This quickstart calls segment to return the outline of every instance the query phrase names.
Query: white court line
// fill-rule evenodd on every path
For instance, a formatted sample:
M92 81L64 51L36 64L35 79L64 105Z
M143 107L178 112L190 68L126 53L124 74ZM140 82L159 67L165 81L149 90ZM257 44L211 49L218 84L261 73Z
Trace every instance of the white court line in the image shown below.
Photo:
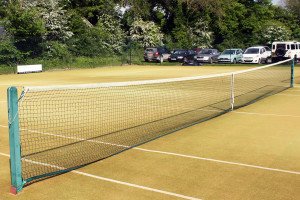
M300 118L300 116L296 115L287 115L275 114L261 113L249 112L235 111L231 111L232 113L243 114L250 115L254 115L269 116L284 117L289 117Z
M195 159L208 161L226 164L235 165L252 168L261 169L271 171L281 172L285 173L294 174L300 175L300 172L295 171L285 170L273 168L266 167L255 165L246 164L242 163L227 161L201 157L189 155L180 154L171 152L158 151L154 150L147 149L135 147L131 149L138 150L147 152L158 153L168 155L178 156L179 157L190 158ZM80 138L65 136L54 134L46 133L35 131L27 130L27 131L41 134L46 135L51 135L51 136L63 138L68 139L72 139L78 141L84 141L88 142L105 144L109 145L118 146L126 148L128 148L131 146L128 146L117 144L110 143L93 140L87 140ZM0 127L4 127L7 128L7 126L0 125Z
M201 200L201 199L184 195L176 193L166 191L149 187L144 186L116 180L108 178L95 175L83 172L76 170L71 171L71 173L73 173L84 176L100 180L118 184L136 188L149 191L158 193L171 196L189 200ZM35 164L50 167L61 170L64 170L65 168L49 164L33 161L34 160L25 159L24 161ZM8 154L0 153L0 155L7 157L11 157Z
M206 158L195 156L188 155L175 153L169 152L160 151L144 149L142 148L133 148L135 149L147 152L157 153L162 154L171 155L181 157L194 159L201 160L209 161L214 162L221 163L225 164L236 165L240 166L253 168L266 170L270 171L274 171L286 173L300 175L300 172L295 171L285 170L273 168L266 167L254 165L247 164L234 162L220 160L208 158Z
M300 95L286 94L274 94L277 96L296 96L300 97Z

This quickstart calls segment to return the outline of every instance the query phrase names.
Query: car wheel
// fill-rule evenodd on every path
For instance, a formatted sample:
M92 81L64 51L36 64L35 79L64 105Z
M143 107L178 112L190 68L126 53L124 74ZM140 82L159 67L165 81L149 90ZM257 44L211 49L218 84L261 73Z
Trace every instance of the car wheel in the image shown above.
M214 59L210 58L209 63L212 64L213 64L213 60Z
M259 59L258 62L258 64L261 64L261 59Z
M237 62L235 58L233 61L233 64L236 64Z
M266 64L270 63L269 62L269 58L266 58L265 63Z

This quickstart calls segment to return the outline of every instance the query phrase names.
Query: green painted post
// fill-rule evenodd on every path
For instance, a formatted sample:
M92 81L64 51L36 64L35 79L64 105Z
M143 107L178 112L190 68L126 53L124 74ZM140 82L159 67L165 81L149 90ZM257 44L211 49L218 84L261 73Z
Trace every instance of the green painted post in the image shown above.
M290 87L293 88L294 86L294 74L295 60L295 56L292 60L291 65L291 78Z
M16 87L9 87L7 91L8 109L9 136L10 154L10 161L11 183L11 193L16 194L23 189L23 185L21 167L21 156L20 135L19 126L18 105L18 92Z

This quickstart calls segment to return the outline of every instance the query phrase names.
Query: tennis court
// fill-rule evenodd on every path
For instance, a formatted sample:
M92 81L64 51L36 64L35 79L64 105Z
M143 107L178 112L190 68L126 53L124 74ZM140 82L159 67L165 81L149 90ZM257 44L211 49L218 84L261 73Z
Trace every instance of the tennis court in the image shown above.
M0 151L1 155L0 182L0 199L300 199L300 123L300 71L296 66L295 87L263 99L255 103L201 123L183 129L98 162L65 174L34 183L26 187L16 196L9 194L10 181L9 166L9 148L8 141L6 89L11 85L20 86L38 86L79 84L90 83L161 79L216 74L249 69L249 67L171 67L140 67L112 67L83 70L60 71L21 75L4 75L0 77L0 108L1 112L0 125L1 136ZM143 118L154 118L158 116L147 114L146 109L156 111L164 107L155 107L145 100L141 107L132 108L137 114L142 113ZM173 113L182 112L191 109L195 105L186 98L186 104L172 109ZM213 88L208 86L204 93L209 93L210 89L214 91L219 88L219 95L229 80L222 80L217 87ZM182 97L187 97L194 92L186 89ZM250 87L248 82L241 87ZM171 95L169 90L163 93ZM117 126L117 121L110 125ZM124 98L123 95L116 98ZM225 95L230 95L227 91Z

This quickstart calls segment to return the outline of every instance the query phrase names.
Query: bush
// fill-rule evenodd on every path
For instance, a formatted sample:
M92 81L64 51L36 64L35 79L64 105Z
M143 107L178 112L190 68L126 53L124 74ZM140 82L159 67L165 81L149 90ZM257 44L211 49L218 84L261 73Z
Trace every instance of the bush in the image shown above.
M67 45L61 43L57 41L50 41L46 43L45 42L44 47L43 58L48 60L55 59L66 61L70 61L72 57L71 54L68 49Z
M13 44L9 39L4 39L0 40L0 63L9 66L14 66L21 62L23 60L24 56Z

